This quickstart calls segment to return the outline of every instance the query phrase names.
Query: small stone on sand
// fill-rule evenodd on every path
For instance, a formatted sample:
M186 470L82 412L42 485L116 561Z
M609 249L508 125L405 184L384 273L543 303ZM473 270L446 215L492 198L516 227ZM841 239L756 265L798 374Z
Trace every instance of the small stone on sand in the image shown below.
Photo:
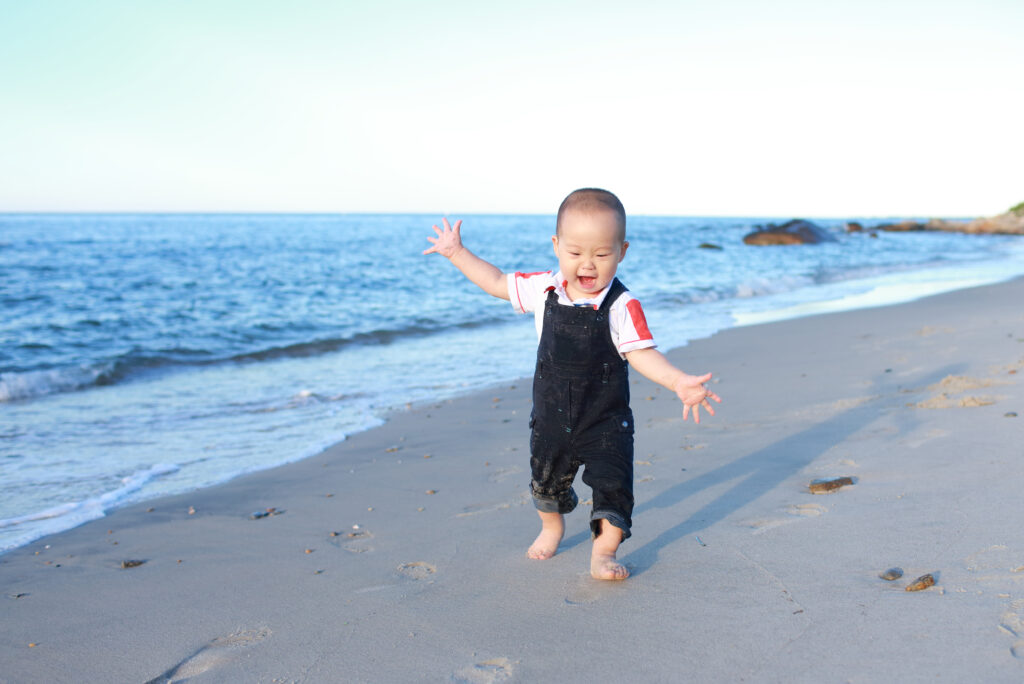
M854 484L853 478L848 477L841 477L828 480L814 480L809 485L809 489L812 494L821 494L834 492L841 488L841 487Z
M429 495L433 495L437 493L436 490L432 489L428 489L425 493Z
M892 567L878 575L881 579L889 581L893 581L902 577L904 573L902 569L898 567Z
M190 506L188 510L188 515L193 515L196 513L196 509L192 506Z
M123 560L121 563L121 568L124 569L137 567L142 565L147 562L144 560Z
M932 586L935 584L935 580L932 574L929 573L921 576L905 588L905 591L911 592L920 591Z
M314 552L314 550L312 549L308 549L308 548L304 550L306 554L310 554Z
M1004 414L1004 417L1016 417L1019 415L1015 412L1008 412Z

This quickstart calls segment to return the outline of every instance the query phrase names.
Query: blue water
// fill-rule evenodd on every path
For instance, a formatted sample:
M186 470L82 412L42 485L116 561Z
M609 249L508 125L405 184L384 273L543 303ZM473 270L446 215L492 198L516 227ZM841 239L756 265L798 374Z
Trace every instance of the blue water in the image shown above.
M0 552L94 518L119 505L206 486L249 472L310 456L346 436L381 423L384 414L411 404L465 393L531 374L535 341L532 318L512 315L510 305L477 291L438 255L421 256L436 216L397 215L0 215ZM1024 275L1024 240L1015 237L920 233L845 234L840 221L818 221L838 242L806 247L761 248L742 245L741 237L763 219L632 217L629 224L630 251L618 274L643 303L652 331L664 350L736 325L878 304ZM551 248L552 216L467 216L462 231L467 245L505 270L537 271L555 266ZM722 246L722 250L697 249L705 241Z

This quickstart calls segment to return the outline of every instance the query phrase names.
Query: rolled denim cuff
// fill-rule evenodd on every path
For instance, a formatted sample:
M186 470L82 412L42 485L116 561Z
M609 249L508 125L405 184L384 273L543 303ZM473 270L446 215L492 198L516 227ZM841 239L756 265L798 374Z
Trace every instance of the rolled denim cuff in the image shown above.
M591 515L591 521L590 523L593 537L597 537L600 532L600 520L604 519L610 521L608 522L623 531L623 542L631 536L631 532L630 527L625 518L617 512L608 510L594 510Z
M535 492L533 494L533 500L535 508L540 512L566 514L571 513L576 507L578 503L578 498L574 490L570 488L567 492L558 497L551 497L539 495Z

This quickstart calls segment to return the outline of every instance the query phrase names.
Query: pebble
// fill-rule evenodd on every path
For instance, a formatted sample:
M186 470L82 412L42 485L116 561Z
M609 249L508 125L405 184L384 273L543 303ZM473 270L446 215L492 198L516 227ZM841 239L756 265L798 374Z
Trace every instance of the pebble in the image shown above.
M437 493L436 490L432 489L428 489L425 493L429 495L433 495Z
M188 510L188 515L194 515L196 512L196 508L195 510L194 506L190 506Z
M901 568L897 567L892 567L878 575L881 579L889 581L893 581L902 577L904 572Z
M1019 415L1015 412L1008 412L1004 414L1004 417L1016 417Z
M829 480L818 480L812 481L809 485L809 489L812 494L832 493L844 486L855 484L852 477L843 477L836 478Z
M308 549L308 548L304 550L306 554L310 554L314 552L314 550L312 549Z
M932 574L926 574L921 576L905 588L905 591L911 592L920 591L932 586L935 584L935 580Z
M137 567L142 565L147 562L144 560L123 560L121 563L121 568L125 569Z

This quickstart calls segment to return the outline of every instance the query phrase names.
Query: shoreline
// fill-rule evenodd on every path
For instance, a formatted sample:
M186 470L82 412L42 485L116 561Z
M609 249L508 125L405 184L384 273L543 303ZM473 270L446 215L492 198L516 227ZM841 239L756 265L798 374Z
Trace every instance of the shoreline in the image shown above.
M733 314L733 324L722 328L701 330L696 337L663 351L668 354L685 348L694 342L706 340L726 330L758 324L795 320L804 317L898 305L941 294L1006 282L1023 277L1001 262L994 275L968 277L959 272L963 265L953 265L911 272L912 282L894 285L889 282L891 274L858 281L867 289L861 293L819 296L803 303L781 303L762 311L755 310ZM177 492L151 494L138 499L132 498L129 493L138 486L138 481L177 472L178 465L160 462L133 473L125 479L123 489L128 491L128 501L122 504L122 496L115 496L121 489L99 495L91 499L60 504L52 508L32 512L7 519L13 521L62 520L64 515L75 514L77 522L38 534L31 532L31 539L0 550L0 557L14 550L102 518L122 508L219 486L240 477L302 461L315 456L363 432L383 427L393 416L443 401L483 394L509 384L531 382L531 377L522 377L464 390L445 391L443 398L423 398L383 408L366 425L344 435L320 440L318 445L304 450L301 454L272 464L246 468L238 472L224 474L207 484ZM946 280L935 280L935 274L947 270ZM112 496L115 504L109 508L102 508ZM763 299L770 302L776 295L766 295ZM96 518L89 512L103 509ZM828 287L819 285L814 290ZM783 293L784 298L793 293Z
M938 678L1019 681L1024 664L1024 550L1017 487L1024 470L1018 455L1024 409L1024 316L1018 312L1024 278L894 305L732 328L668 352L689 373L712 371L723 402L700 426L682 422L676 399L634 373L631 380L637 427L635 528L619 554L634 576L622 584L589 579L586 508L567 519L567 536L557 557L539 563L522 557L537 528L528 493L529 380L386 415L384 425L361 432L308 459L231 479L222 485L115 509L102 518L0 554L0 578L8 617L0 627L1 681L71 680L166 681L206 673L216 681L438 681L578 681L635 675L640 661L649 681L677 681L682 670L695 680L820 681L821 672L871 681ZM622 659L586 637L590 625L615 622L625 631L621 646L636 657ZM856 483L828 496L808 493L809 480L850 475ZM936 574L937 585L917 594L903 591L909 580L926 572ZM904 580L888 584L876 575L894 564L905 568ZM99 642L119 644L115 654Z

